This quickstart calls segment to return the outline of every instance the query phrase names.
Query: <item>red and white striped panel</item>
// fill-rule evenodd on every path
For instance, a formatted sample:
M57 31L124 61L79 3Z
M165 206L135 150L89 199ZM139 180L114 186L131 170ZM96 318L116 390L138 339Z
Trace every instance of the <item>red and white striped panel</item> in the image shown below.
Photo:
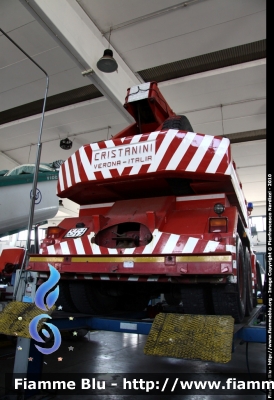
M176 278L163 275L135 275L103 274L87 274L89 275L81 274L76 274L72 276L70 275L63 275L61 279L68 280L91 280L114 281L119 281L142 282L173 282L180 283L181 277L176 276ZM48 278L50 273L45 273L39 272L39 278Z
M231 180L238 199L240 207L241 207L242 213L245 219L246 226L250 225L249 224L248 220L248 216L246 202L242 189L241 184L237 175L237 173L232 163L231 164L228 168L229 170L229 175L231 176ZM251 237L247 230L246 234L247 233L248 235L251 242Z
M94 243L91 243L91 238L94 237L94 233L82 237L61 242L61 243L48 246L40 251L41 254L60 255L98 255L121 254L121 250L124 255L139 254L176 254L207 253L216 251L227 251L232 253L236 253L236 249L235 246L229 245L225 245L215 241L205 240L195 238L184 235L180 235L161 232L156 228L153 233L153 238L151 242L145 246L125 249L107 248L99 246Z
M231 171L231 166L230 141L226 138L217 137L190 132L181 132L177 130L171 129L167 132L156 131L149 134L143 134L130 137L99 142L83 146L64 162L60 168L59 177L57 188L57 194L60 195L63 191L80 182L101 180L115 178L121 176L127 176L142 175L159 171L180 171L195 172L201 174L216 174L230 175Z
M82 280L99 281L97 280L104 281L109 281L132 282L153 282L164 283L169 282L177 284L181 283L185 283L185 277L179 276L174 277L165 275L130 275L122 274L124 275L114 274L77 274L73 275L69 274L61 274L61 279L69 281ZM45 273L39 272L39 278L45 279L49 279L49 273Z

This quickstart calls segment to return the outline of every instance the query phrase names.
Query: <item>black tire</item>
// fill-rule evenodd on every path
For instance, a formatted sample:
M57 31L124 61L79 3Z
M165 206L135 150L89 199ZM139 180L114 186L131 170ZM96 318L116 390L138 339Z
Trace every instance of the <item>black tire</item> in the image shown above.
M118 310L123 311L129 311L140 312L144 310L148 305L150 298L150 296L146 294L139 294L137 295L125 295L119 296L118 301L118 307L117 305Z
M248 250L248 248L244 248L244 253L246 272L247 279L246 298L246 310L245 314L246 316L250 316L253 309L254 308L253 303L252 281L252 274L251 265L250 254Z
M168 292L165 292L164 295L165 299L167 303L167 304L171 306L175 306L179 305L182 301L182 299L181 294L179 290L172 290Z
M69 286L69 282L65 281L59 281L59 295L56 304L57 310L60 305L62 307L61 311L76 313L74 312L78 312L77 308L75 307L71 297Z
M200 285L185 285L181 290L181 296L183 305L183 309L185 314L207 315L213 313L213 307L211 299L211 295L210 288L205 285Z
M169 118L164 122L162 126L162 130L171 129L176 129L190 132L194 132L192 127L188 119L183 115L178 115Z
M86 291L86 287L85 282L70 282L69 287L72 300L75 307L77 308L78 312L86 314L95 314L95 311L91 305L87 294Z
M242 243L238 235L236 241L236 248L237 270L237 283L233 284L222 285L218 285L212 286L212 294L214 309L216 315L229 315L233 317L236 323L239 323L243 321L245 315L246 305L246 266L244 258L244 253Z
M85 287L86 293L90 304L96 315L97 314L108 314L117 309L117 303L118 301L117 296L109 295L108 291L110 288L107 282L102 282L98 281L96 282L86 282Z

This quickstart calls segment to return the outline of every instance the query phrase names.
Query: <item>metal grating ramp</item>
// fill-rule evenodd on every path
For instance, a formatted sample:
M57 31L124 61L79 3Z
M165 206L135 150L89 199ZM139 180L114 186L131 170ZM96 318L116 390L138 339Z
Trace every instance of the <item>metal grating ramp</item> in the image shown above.
M49 311L44 311L39 308L33 303L27 303L16 301L12 301L14 302L9 303L0 314L0 333L2 334L27 338L31 338L29 331L29 325L32 319L37 316L41 314L46 314L50 315L54 311L55 307L54 305ZM37 327L38 331L42 328L43 322L47 320L43 317L39 322Z
M231 316L197 315L189 315L160 313L155 318L150 331L144 350L145 355L154 355L177 358L191 359L195 359L220 363L228 363L231 359L234 324L234 320Z

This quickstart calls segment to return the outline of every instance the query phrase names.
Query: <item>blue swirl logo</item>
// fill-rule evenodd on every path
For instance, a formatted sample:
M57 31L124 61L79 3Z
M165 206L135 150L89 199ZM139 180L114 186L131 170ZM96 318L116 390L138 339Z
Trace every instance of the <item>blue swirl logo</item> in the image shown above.
M39 204L40 203L42 199L42 195L41 191L37 188L36 190L35 199L35 204ZM31 189L30 194L30 199L32 196L33 191Z
M47 311L53 306L57 299L59 295L59 285L53 291L49 292L58 282L60 278L60 274L52 265L48 264L50 271L50 275L49 279L40 286L36 292L35 301L36 306L42 310ZM50 348L46 348L36 345L35 346L41 353L46 354L51 354L59 348L61 344L61 336L60 332L56 326L50 323L42 322L49 328L47 329L42 329L42 333L48 340L51 336L49 329L54 336L54 345ZM41 319L52 319L48 314L40 314L32 319L29 325L29 332L32 338L36 341L40 343L46 343L46 341L39 335L38 330L38 324Z
M45 311L47 311L53 306L57 299L59 295L59 286L56 287L54 291L50 292L46 297L46 294L56 285L60 278L60 274L52 265L48 264L49 266L50 271L50 275L49 279L42 284L38 289L36 293L35 299L35 303L37 307ZM46 301L46 306L44 303L44 298Z

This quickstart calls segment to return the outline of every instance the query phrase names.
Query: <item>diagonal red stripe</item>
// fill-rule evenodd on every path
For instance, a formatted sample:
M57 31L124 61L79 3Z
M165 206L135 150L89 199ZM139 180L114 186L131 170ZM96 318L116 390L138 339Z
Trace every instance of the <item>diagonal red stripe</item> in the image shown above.
M68 187L66 176L66 172L64 164L61 165L62 170L63 182L64 189L65 191Z
M96 178L96 180L104 180L104 178L102 172L98 171L97 171L95 172L94 173L94 174Z
M78 151L75 153L77 165L78 167L78 171L80 179L80 181L86 181L88 180L87 177L85 170L84 170L80 156L80 152Z
M214 139L216 138L212 137L212 141L202 159L196 171L198 173L204 173L206 170L209 164L214 156L216 151L220 144L220 143L219 139L215 140Z
M157 153L164 139L165 135L166 134L161 132L157 135L156 142L155 151L157 155Z
M107 148L105 141L100 141L98 142L97 143L97 144L100 149L104 149Z
M227 168L231 161L231 146L229 146L225 154L224 155L220 164L216 171L216 173L224 174L226 172Z
M70 252L70 254L75 255L77 254L77 252L73 239L69 240L66 241Z
M121 176L125 176L129 175L132 168L132 166L128 167L125 167L121 175Z
M54 244L55 253L59 255L62 255L62 251L61 247L59 243L55 243L57 244Z
M82 242L84 249L86 255L91 254L92 254L92 250L90 241L88 237L89 236L83 236L82 238Z
M187 166L188 166L199 147L200 144L203 138L201 135L197 134L196 135L194 139L193 139L191 144L188 149L179 163L177 167L177 170L185 170Z
M84 148L84 150L90 163L91 163L92 159L92 149L90 145L85 145Z
M162 254L162 251L168 240L170 236L170 234L166 233L162 233L160 239L158 241L157 245L154 247L153 254L158 254L156 253Z
M174 138L166 150L166 151L157 169L158 170L166 170L167 166L170 161L170 160L177 149L181 142L181 141L176 135ZM185 134L180 133L180 135L184 135L185 137Z
M75 179L74 170L72 162L72 158L70 157L69 157L68 161L69 171L72 185L73 187L76 183Z
M120 175L117 169L110 169L109 171L112 177L115 178L120 176Z

